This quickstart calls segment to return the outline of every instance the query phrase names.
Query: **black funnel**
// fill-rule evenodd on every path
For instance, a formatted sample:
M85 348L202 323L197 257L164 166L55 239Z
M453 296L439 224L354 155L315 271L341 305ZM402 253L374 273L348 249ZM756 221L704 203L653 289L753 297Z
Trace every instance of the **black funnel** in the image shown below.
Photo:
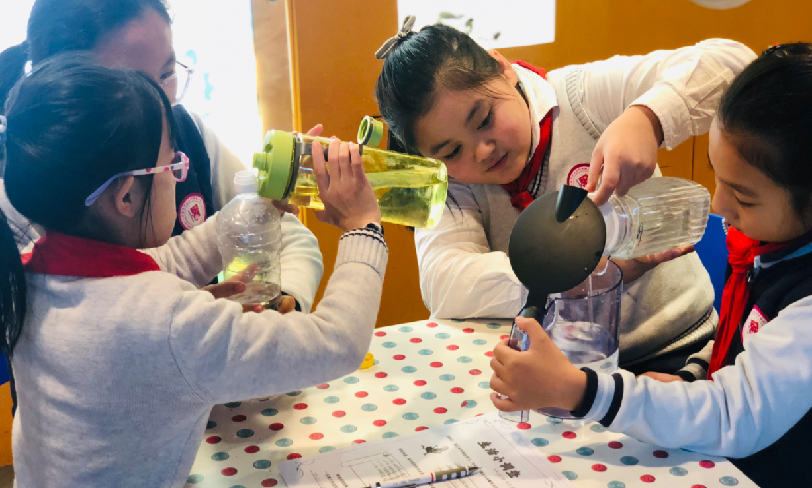
M529 291L526 307L534 306L542 311L546 310L547 295L564 292L583 282L595 269L602 256L606 238L606 229L603 217L598 207L588 198L586 190L563 184L560 191L543 195L530 204L520 215L511 234L509 246L509 257L511 265L518 278Z

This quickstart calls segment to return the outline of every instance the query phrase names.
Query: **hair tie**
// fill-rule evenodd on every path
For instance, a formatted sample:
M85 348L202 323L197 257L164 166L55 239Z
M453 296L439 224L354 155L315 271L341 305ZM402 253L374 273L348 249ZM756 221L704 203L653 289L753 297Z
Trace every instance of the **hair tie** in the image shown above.
M412 15L408 15L405 19L401 28L396 35L390 38L376 51L375 56L378 59L385 59L396 45L410 34L412 33L412 27L414 26L416 18Z
M2 145L6 143L7 137L7 119L4 115L0 115L0 145Z

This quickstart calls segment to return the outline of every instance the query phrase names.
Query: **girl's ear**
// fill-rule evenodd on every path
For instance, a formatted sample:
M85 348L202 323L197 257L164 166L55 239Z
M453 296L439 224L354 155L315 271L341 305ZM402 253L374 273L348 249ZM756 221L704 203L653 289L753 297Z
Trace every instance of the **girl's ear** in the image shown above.
M515 86L518 82L518 77L512 64L509 60L503 56L495 49L488 50L488 54L496 60L500 67L501 72L511 86Z
M135 217L138 213L140 206L140 199L136 195L135 179L133 176L131 176L121 179L113 194L115 207L119 214L126 217L131 218Z

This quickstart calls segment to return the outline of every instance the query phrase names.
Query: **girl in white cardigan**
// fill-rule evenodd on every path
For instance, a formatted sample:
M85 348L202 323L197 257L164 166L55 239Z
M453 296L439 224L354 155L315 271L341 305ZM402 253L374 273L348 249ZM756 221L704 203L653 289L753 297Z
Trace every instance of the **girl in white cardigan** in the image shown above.
M183 487L201 440L213 404L281 393L328 381L357 369L367 351L378 309L388 252L380 225L380 213L372 190L365 178L357 147L335 141L329 145L330 172L326 170L321 150L314 150L314 164L325 209L320 218L343 229L336 266L318 310L313 313L244 313L240 305L198 289L223 268L215 242L216 215L193 229L170 239L175 222L175 182L184 180L190 162L174 148L175 127L170 102L156 83L141 73L101 68L85 55L69 54L48 59L15 87L0 122L0 140L6 149L5 178L9 201L25 218L46 228L46 235L22 259L4 215L0 224L0 316L3 331L2 350L11 358L18 387L18 412L12 428L16 483L20 488L59 486L106 487Z

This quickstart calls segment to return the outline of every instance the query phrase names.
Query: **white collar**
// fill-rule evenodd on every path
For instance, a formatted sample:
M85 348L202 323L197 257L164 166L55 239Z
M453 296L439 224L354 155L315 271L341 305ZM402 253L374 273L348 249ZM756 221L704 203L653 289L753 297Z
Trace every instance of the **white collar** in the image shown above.
M518 80L527 100L529 107L532 141L529 157L532 157L538 145L540 136L540 122L549 111L558 106L555 90L550 83L540 76L532 71L516 64L512 64L513 67L517 74Z

